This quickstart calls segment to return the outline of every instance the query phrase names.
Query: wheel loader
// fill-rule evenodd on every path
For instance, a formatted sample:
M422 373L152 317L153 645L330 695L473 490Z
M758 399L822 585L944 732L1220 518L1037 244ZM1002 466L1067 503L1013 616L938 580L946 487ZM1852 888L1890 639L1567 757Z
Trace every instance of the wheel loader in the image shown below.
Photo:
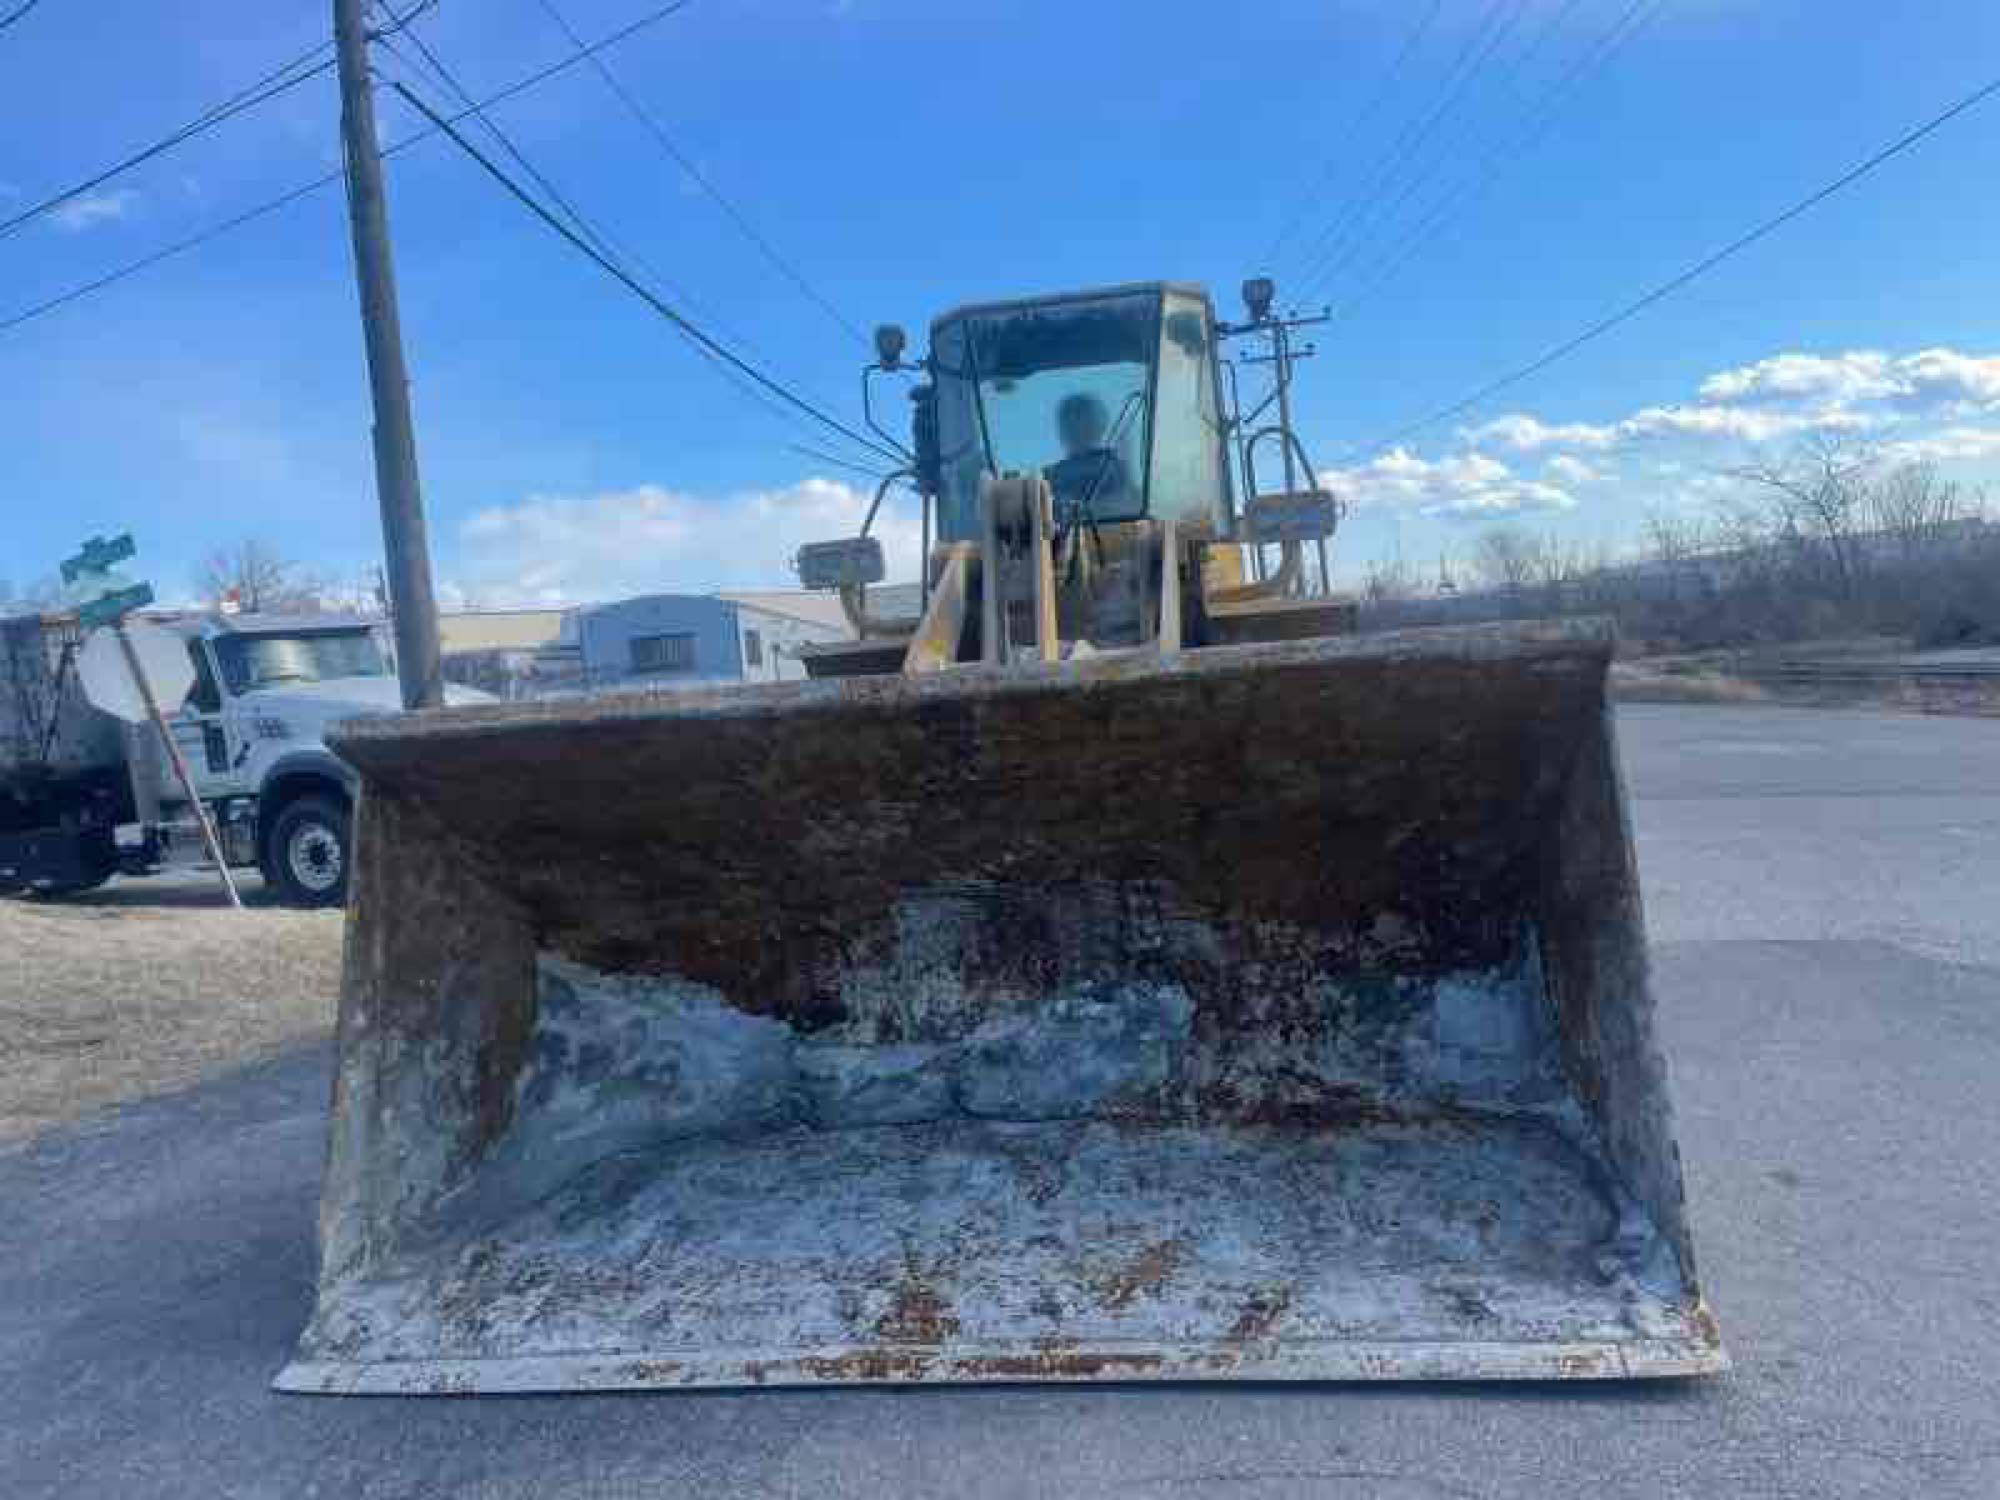
M1280 338L1267 282L1247 286L1248 318L1225 324L1199 286L1157 283L961 308L936 319L920 360L887 328L870 379L915 381L906 472L923 510L918 607L883 611L883 551L870 531L803 549L802 580L841 593L856 636L811 650L802 681L462 708L347 723L333 742L361 777L317 1308L279 1388L307 1392L478 1392L936 1382L1601 1378L1702 1375L1727 1363L1696 1274L1606 686L1609 631L1577 620L1363 635L1315 561L1341 519L1288 420L1263 426L1233 398L1231 351Z

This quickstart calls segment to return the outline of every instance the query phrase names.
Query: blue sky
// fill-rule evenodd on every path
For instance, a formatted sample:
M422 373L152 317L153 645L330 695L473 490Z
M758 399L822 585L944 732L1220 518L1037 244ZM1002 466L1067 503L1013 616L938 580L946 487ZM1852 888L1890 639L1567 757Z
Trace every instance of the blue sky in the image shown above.
M2000 69L2000 8L1975 0L1646 0L1643 26L1573 88L1531 149L1515 149L1545 92L1624 17L1633 0L1445 0L1390 89L1381 82L1430 0L1217 6L856 0L699 0L603 56L702 169L854 324L923 323L955 301L1159 276L1207 281L1230 310L1243 275L1274 270L1282 286L1352 301L1302 374L1301 428L1319 463L1356 504L1339 552L1348 574L1400 548L1413 559L1468 552L1482 525L1510 519L1590 544L1630 545L1647 510L1712 504L1727 464L1832 430L1978 483L2000 468L2000 197L1991 190L2000 101L1986 106L1681 294L1479 410L1371 455L1372 441L1528 359L1849 166ZM850 475L787 448L805 435L745 399L624 293L523 214L446 143L430 142L392 160L391 207L436 568L447 597L489 603L782 581L798 542L852 528L862 503ZM91 532L131 529L164 595L184 592L201 553L256 536L328 574L355 577L378 553L366 389L343 205L332 189L0 336L0 440L8 453L0 579L33 580ZM324 0L194 0L181 6L46 0L0 38L0 218L164 133L326 34ZM862 347L773 268L582 66L496 110L515 141L578 204L685 293L694 316L852 421ZM331 168L337 101L323 77L0 241L0 320ZM569 45L535 0L444 0L418 27L460 79L482 96L566 54ZM582 35L600 37L653 8L653 0L552 0ZM1415 153L1393 156L1442 105L1457 57L1486 59ZM908 560L915 518L896 516L888 535ZM386 135L414 128L404 107L384 102Z

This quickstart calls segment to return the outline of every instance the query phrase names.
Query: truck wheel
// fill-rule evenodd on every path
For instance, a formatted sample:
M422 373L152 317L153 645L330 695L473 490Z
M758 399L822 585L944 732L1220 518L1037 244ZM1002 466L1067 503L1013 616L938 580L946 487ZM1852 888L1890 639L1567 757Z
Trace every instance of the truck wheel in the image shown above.
M284 805L267 834L265 872L285 905L312 908L337 906L345 903L351 859L350 813L346 804L324 796L304 796Z

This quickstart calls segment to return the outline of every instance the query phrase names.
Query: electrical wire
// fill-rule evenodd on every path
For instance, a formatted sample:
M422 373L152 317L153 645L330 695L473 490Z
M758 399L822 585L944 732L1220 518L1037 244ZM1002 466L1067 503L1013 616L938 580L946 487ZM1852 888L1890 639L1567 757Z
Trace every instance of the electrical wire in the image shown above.
M1300 295L1310 299L1323 287L1340 287L1349 268L1363 261L1377 262L1403 240L1409 228L1425 216L1424 198L1429 188L1472 154L1480 139L1493 133L1493 128L1476 116L1464 121L1451 140L1440 142L1427 163L1407 179L1399 191L1385 201L1376 218L1377 233L1386 246L1370 254L1369 236L1361 236ZM1490 92L1500 100L1500 114L1505 115L1517 98L1518 84L1583 0L1562 0L1526 45L1517 52ZM1411 218L1398 228L1396 223L1406 204L1411 206ZM1450 194L1449 183L1440 197Z
M343 174L338 169L196 234L173 243L92 280L80 284L0 320L0 334L13 329L215 239L232 230L259 219L340 181Z
M676 143L655 115L632 94L599 56L589 57L594 71L640 125L645 128L671 160L729 217L739 230L779 272L844 331L866 348L873 348L868 336L818 289L746 216ZM537 0L541 8L578 49L585 44L552 0Z
M639 297L685 337L725 361L773 395L831 431L900 465L901 456L831 415L738 356L645 287L611 259L604 257L584 238L518 184L453 126L401 83L393 85L411 107L419 111L514 198L574 248Z
M1485 68L1525 13L1527 0L1495 1L1480 28L1474 32L1466 54L1471 62L1447 87L1443 99L1424 121L1399 158L1368 194L1356 200L1346 232L1322 241L1309 256L1307 266L1294 281L1313 286L1326 279L1330 267L1342 266L1383 220L1385 202L1399 207L1410 186L1406 181L1401 192L1392 197L1388 190L1398 172L1408 170L1419 158L1433 134L1458 109L1475 79Z
M1442 99L1426 125L1421 112L1412 115L1382 151L1369 174L1348 195L1345 204L1301 253L1298 263L1301 269L1315 264L1330 246L1337 247L1373 202L1378 200L1408 158L1421 144L1441 112L1447 109L1463 79L1469 79L1468 66L1510 0L1492 0L1445 72L1439 91Z
M0 322L0 332L14 328L188 251L342 180L343 173L336 169L173 244L125 264L100 277L67 290ZM549 65L478 101L480 109L489 109L570 70L585 60L584 54L574 54ZM685 8L693 0L673 0L593 43L588 51L593 54L617 45ZM385 159L433 137L438 131L429 127L381 149ZM470 117L474 111L466 110L451 117L454 123ZM417 11L428 9L437 0L426 0Z
M1361 111L1356 116L1345 134L1347 141L1357 142L1377 113L1411 57L1419 47L1442 9L1443 0L1432 0L1397 53ZM1258 259L1258 266L1273 266L1280 252L1310 213L1313 193L1333 180L1343 159L1343 153L1335 152L1325 159L1313 183L1300 193L1292 213Z
M1825 185L1742 234L1674 276L1527 363L1483 385L1468 396L1401 427L1360 451L1363 459L1376 457L1412 434L1466 412L1492 396L1536 374L1627 321L1878 169L2000 91L2000 77L1996 77L1898 138Z
M858 473L877 481L887 478L894 470L875 468L830 454L812 446L793 442L786 445L789 450L810 458Z
M0 221L0 239L13 234L31 222L136 167L163 154L213 128L331 70L335 64L330 57L301 72L296 71L320 52L330 49L331 43L325 43L216 105L172 133L95 174Z
M665 286L684 302L695 301L687 291L659 273L645 258L620 245L527 157L505 130L481 107L448 66L415 30L407 30L407 40L415 46L443 84L461 99L504 151L567 216L573 226L605 258L635 280L642 271L649 281ZM798 421L796 415L778 404L706 349L699 350L738 391L783 421ZM376 39L407 68L409 64L392 41L380 36ZM747 338L725 327L739 343L749 344ZM385 0L382 9L395 16Z
M40 0L25 0L18 8L5 16L0 16L0 31L10 27L21 20L36 7Z
M1554 123L1568 97L1594 77L1647 28L1658 15L1663 0L1632 0L1630 7L1590 46L1585 48L1532 109L1525 128L1513 140L1490 151L1472 174L1434 201L1431 211L1407 233L1396 247L1380 256L1356 282L1355 290L1337 303L1336 321L1345 320L1434 243L1453 218L1480 201L1502 177L1538 146Z

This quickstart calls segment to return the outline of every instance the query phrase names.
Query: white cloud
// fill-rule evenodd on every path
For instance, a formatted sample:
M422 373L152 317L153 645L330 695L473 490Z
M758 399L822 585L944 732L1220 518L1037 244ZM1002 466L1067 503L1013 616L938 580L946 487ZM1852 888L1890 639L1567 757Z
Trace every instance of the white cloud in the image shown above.
M81 232L102 223L122 220L140 200L140 194L134 189L119 189L103 193L88 193L71 199L49 211L48 218L55 227L67 233Z
M1551 458L1545 467L1545 473L1560 482L1573 485L1597 482L1605 477L1603 471L1589 463L1573 455L1563 454Z
M1886 445L1882 450L1883 457L1894 462L1971 460L2000 455L2000 429L1960 425L1947 428L1925 437L1910 439Z
M1874 402L1923 405L1960 402L1986 405L2000 400L2000 356L1975 356L1935 347L1897 358L1881 351L1854 351L1832 356L1786 353L1713 375L1702 383L1699 393L1704 401L1798 402L1813 401L1834 405Z
M1948 349L1936 348L1918 352L1899 362L1902 372L1909 382L1913 396L1945 401L1985 405L2000 404L2000 355L1980 357L1968 355Z
M1620 440L1630 442L1670 437L1758 444L1815 431L1857 431L1875 425L1877 418L1835 407L1802 412L1722 405L1675 405L1648 407L1616 424L1615 430Z
M1898 393L1899 385L1891 370L1891 356L1877 351L1857 351L1830 357L1799 353L1785 353L1709 376L1698 389L1701 399L1712 402L1791 401L1812 398L1841 402L1879 399Z
M1559 445L1597 449L1609 447L1617 441L1616 428L1582 423L1549 425L1526 413L1514 413L1492 420L1478 427L1464 430L1462 435L1473 444L1494 443L1523 452Z
M1610 424L1571 423L1551 424L1525 413L1514 413L1462 432L1472 445L1494 444L1525 453L1560 446L1600 452L1638 442L1666 437L1759 443L1815 430L1858 430L1879 420L1867 414L1831 407L1798 411L1712 404L1684 405L1651 406Z
M708 592L719 588L791 584L789 561L802 543L856 534L871 496L841 482L810 477L785 489L703 497L654 485L584 496L540 496L479 511L459 524L457 564L446 569L454 593L488 604L580 602L652 592ZM910 497L892 492L873 530L884 544L891 580L917 577L920 523Z
M1327 471L1320 478L1356 508L1395 508L1446 520L1491 519L1573 509L1576 501L1556 485L1520 478L1504 463L1485 454L1469 453L1428 461L1397 447L1366 464L1352 469Z

